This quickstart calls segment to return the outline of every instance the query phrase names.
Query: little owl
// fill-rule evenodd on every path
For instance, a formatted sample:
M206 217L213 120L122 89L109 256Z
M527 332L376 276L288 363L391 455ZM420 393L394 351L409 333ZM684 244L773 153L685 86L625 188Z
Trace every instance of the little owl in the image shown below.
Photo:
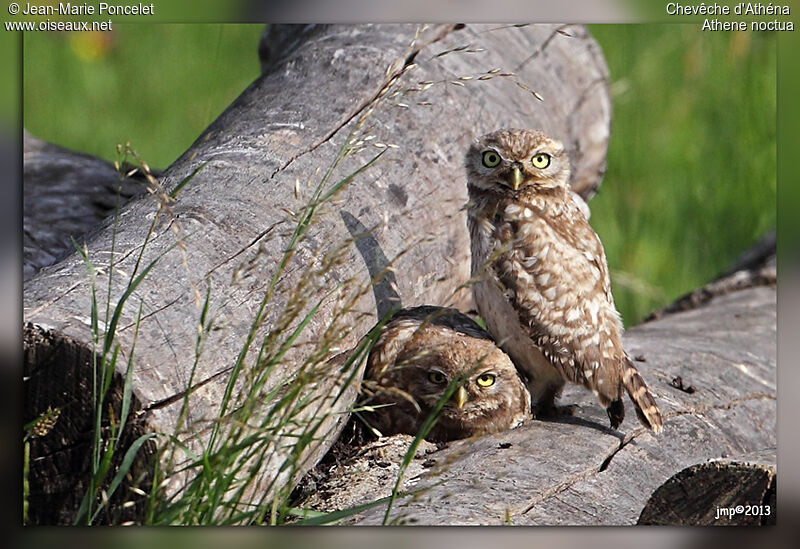
M658 434L662 428L662 417L651 393L621 344L622 324L611 293L607 263L601 241L588 222L588 207L569 187L569 162L562 144L539 131L501 130L478 138L465 155L469 196L468 223L471 240L473 293L478 311L497 342L529 377L529 389L539 416L555 411L554 400L567 380L590 389L608 414L612 428L617 428L624 418L623 390L628 392L641 423Z
M365 404L375 407L373 412L366 415L366 420L384 435L403 433L415 435L449 388L453 394L444 404L432 429L425 438L432 441L445 441L505 430L518 426L530 415L530 396L514 365L506 354L496 346L490 336L473 320L454 309L428 306L399 310L383 328L369 356L362 390L367 396Z

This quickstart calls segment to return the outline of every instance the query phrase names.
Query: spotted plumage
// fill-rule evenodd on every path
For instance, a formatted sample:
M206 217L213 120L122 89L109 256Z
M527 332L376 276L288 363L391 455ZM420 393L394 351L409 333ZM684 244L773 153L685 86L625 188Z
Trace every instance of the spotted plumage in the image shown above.
M662 428L662 418L652 395L621 344L622 324L611 293L608 268L602 243L588 222L588 208L581 198L569 189L569 162L562 144L539 131L502 130L478 138L467 151L466 165L469 196L468 223L471 238L473 293L478 310L494 338L528 376L531 395L539 412L553 412L555 399L566 381L582 385L592 391L608 414L612 427L617 428L624 418L623 391L628 391L641 423L658 434Z
M451 308L424 306L401 310L384 327L369 356L363 384L364 402L375 411L361 415L384 436L399 433L416 434L453 380L461 380L439 413L438 420L426 438L432 441L444 441L500 431L518 426L530 413L530 395L509 357L495 345L489 334L468 317Z

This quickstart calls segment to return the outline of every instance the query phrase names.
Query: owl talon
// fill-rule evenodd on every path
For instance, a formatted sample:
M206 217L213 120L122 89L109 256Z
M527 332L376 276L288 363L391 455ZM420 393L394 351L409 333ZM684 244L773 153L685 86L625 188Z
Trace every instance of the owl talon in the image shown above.
M616 400L611 402L606 410L612 428L617 429L622 422L624 418L624 412L625 414L624 406L622 400Z
M559 405L552 404L537 404L532 407L533 417L537 419L552 419L561 416L574 416L579 407L575 404L567 405Z

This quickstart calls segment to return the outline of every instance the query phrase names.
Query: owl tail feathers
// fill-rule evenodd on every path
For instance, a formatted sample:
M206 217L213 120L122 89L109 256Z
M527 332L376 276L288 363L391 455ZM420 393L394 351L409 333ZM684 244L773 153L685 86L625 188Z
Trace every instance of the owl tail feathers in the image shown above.
M634 404L637 416L642 424L656 434L662 433L663 425L662 417L654 398L641 375L630 360L626 358L626 367L623 373L623 384L627 392ZM611 406L608 411L610 417Z

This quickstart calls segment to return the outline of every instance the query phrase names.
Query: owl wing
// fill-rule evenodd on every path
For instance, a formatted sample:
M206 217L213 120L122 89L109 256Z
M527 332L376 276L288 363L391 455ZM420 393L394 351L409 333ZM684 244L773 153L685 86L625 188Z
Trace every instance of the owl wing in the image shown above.
M658 434L662 431L663 420L652 393L624 350L621 339L622 325L611 294L608 269L603 248L599 238L583 216L565 216L550 218L528 215L525 219L502 222L497 227L497 239L504 243L497 258L490 266L522 326L547 359L564 378L589 388L606 410L613 428L617 428L624 418L624 407L620 399L625 390L634 403L637 416L643 425Z
M567 208L550 216L529 215L497 224L496 237L503 244L491 267L509 302L517 313L520 323L550 362L570 381L587 384L586 376L606 358L616 357L623 353L620 340L621 324L613 302L604 251L599 238L577 208Z

